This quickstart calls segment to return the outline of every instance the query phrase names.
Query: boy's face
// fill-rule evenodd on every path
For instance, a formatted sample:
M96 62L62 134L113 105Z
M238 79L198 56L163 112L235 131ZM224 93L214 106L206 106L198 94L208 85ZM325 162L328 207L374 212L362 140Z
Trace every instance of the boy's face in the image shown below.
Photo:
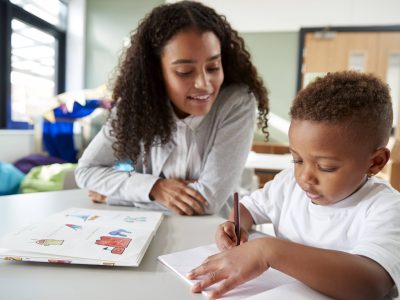
M311 121L294 119L291 123L289 131L289 142L291 151L295 165L295 175L296 181L313 203L321 205L328 205L341 201L359 189L366 180L366 176L371 163L371 153L366 146L352 140L346 130L343 126Z

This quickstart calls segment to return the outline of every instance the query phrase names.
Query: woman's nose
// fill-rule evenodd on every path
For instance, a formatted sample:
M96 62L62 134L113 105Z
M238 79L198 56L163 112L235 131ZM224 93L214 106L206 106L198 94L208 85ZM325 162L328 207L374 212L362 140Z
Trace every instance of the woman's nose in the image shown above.
M207 89L209 86L209 80L207 74L203 73L205 72L200 72L202 73L199 73L195 80L194 87L198 89Z

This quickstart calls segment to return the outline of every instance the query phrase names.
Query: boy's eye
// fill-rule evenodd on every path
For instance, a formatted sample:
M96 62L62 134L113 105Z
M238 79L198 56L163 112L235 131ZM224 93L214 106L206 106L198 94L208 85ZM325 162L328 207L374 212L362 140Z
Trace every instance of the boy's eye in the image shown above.
M318 169L321 171L326 172L334 172L339 168L335 167L330 167L322 166L318 165Z
M302 160L298 159L294 159L293 158L292 163L297 164L301 164L304 162Z

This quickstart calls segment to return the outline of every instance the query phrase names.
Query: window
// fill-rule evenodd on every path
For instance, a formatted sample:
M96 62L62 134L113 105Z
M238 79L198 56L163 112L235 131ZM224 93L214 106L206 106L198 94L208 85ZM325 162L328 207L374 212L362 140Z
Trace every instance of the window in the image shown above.
M65 83L65 35L67 3L60 0L0 0L0 13L1 17L0 36L1 43L0 58L0 91L0 128L30 128L35 117L50 109L53 101L53 96L64 91Z

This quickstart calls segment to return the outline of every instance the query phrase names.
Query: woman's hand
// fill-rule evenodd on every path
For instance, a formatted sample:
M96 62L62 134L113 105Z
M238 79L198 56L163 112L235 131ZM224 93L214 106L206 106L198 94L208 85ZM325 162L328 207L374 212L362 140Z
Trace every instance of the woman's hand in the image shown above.
M164 206L180 215L191 215L196 214L201 215L205 213L204 206L208 206L208 203L205 199L200 193L193 189L187 185L191 182L187 181L178 179L159 179L154 185L150 192L150 196L156 201Z
M236 246L237 238L235 231L235 226L234 222L230 221L223 222L225 223L219 225L215 234L215 240L218 248L222 251L228 250ZM246 230L242 227L240 233L240 244L242 244L248 241L248 231Z
M215 289L210 292L210 299L215 299L219 298L224 294L241 284L250 280L260 275L270 267L265 258L267 252L263 238L253 240L241 245L209 257L198 267L192 270L187 276L189 280L199 279L201 280L192 287L192 292L200 292L212 285L216 283L221 282Z
M106 203L107 196L106 198L106 196L93 191L89 191L88 194L89 198L93 201L91 202L98 203Z

